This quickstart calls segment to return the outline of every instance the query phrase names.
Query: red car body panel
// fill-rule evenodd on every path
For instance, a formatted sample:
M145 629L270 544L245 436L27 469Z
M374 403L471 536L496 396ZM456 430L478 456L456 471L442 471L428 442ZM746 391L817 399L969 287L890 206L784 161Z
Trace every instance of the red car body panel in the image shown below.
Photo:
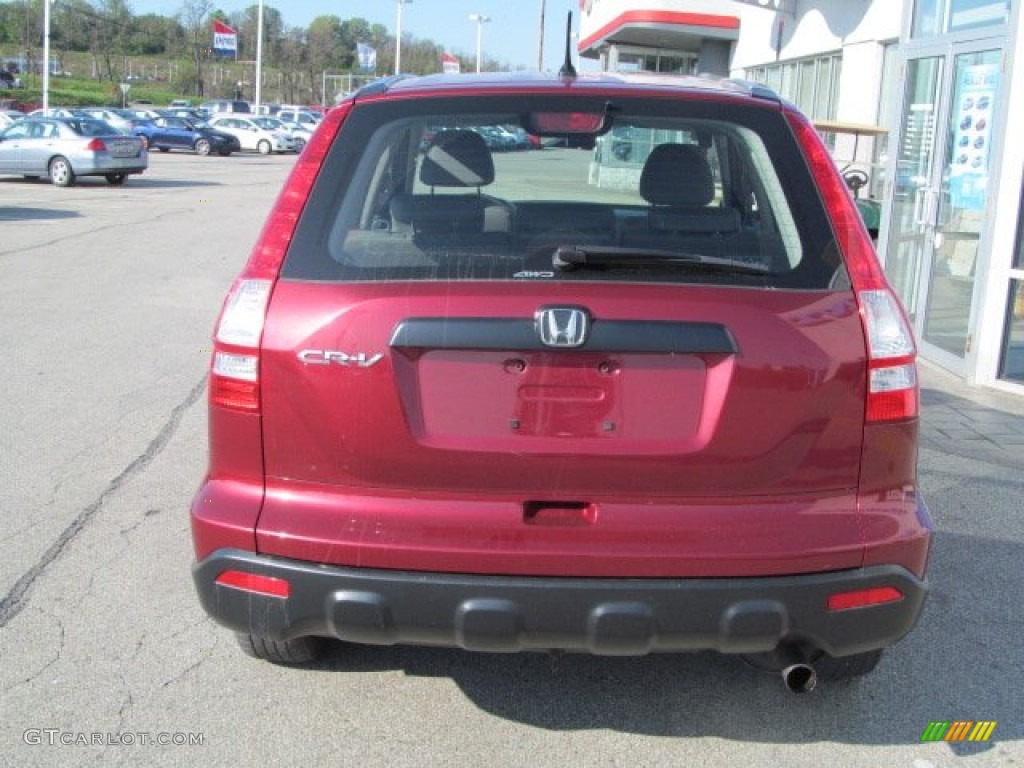
M792 109L741 86L692 86L685 99L773 114L799 147L832 232L823 260L848 278L804 289L734 283L639 280L336 279L281 277L281 268L335 141L345 139L345 120L361 106L437 97L576 93L672 100L680 91L657 77L628 84L606 77L561 82L524 76L488 81L428 78L367 92L329 112L283 190L240 281L261 282L255 341L215 340L227 372L211 374L210 469L191 506L197 582L206 609L234 629L286 639L308 631L368 642L420 641L510 649L524 647L523 615L552 626L535 630L528 644L599 648L605 641L627 653L656 646L750 651L806 641L841 656L877 649L909 631L920 610L933 525L917 490L917 395L912 338L839 175L809 123ZM581 307L593 327L634 322L720 328L728 350L663 352L640 347L560 349L529 345L448 345L446 323L533 323L540 309ZM690 579L707 627L659 638L654 613L677 615ZM554 577L572 582L580 624L567 629L559 624L561 605L538 596L559 591ZM400 329L422 321L441 329L433 344L404 345ZM867 612L862 635L848 612L835 617L822 596ZM249 608L231 592L249 584L275 584ZM448 603L435 614L401 605L418 597ZM392 627L389 606L415 617ZM633 596L625 602L613 598L621 588ZM762 576L768 597L756 600Z

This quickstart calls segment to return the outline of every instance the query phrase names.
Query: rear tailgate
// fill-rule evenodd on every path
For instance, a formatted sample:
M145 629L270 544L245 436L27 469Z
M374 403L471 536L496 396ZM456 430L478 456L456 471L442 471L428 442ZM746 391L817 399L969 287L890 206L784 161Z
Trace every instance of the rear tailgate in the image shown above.
M268 494L258 533L263 552L393 567L453 567L461 550L463 570L524 572L601 572L601 553L634 575L714 571L716 559L741 560L752 573L860 565L855 500L863 431L865 366L863 332L852 293L819 291L763 291L732 287L580 284L436 283L316 283L284 280L277 285L270 305L261 361L263 429ZM535 338L534 314L544 306L585 307L593 324L589 342L577 349L545 349ZM598 333L638 322L658 323L670 339L716 339L715 343L672 343L660 350L649 334ZM409 327L431 328L431 333L409 334ZM308 501L294 503L300 488Z

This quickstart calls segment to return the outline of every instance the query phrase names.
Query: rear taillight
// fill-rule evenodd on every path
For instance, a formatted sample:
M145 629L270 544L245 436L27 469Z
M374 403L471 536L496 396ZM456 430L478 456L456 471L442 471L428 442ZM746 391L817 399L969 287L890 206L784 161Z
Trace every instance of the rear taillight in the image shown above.
M254 411L259 410L259 347L267 307L273 283L269 280L249 279L241 278L234 284L225 302L214 337L214 350L210 378L210 399L213 404L237 410Z
M918 416L918 385L916 371L916 349L910 324L902 307L889 285L875 252L874 247L850 193L829 152L813 127L803 115L787 109L786 117L804 152L831 218L837 244L843 255L858 302L867 342L868 368L866 420L872 422L913 419Z
M260 364L260 344L270 297L298 220L326 154L349 107L339 108L317 133L295 165L242 273L229 292L216 327L210 375L210 401L212 405L250 413L258 412L260 408L259 372Z
M897 420L913 418L918 415L918 385L915 358L915 346L908 322L896 298L888 288L857 291L868 344L868 397L866 419L870 422Z
M96 152L106 151L107 148L105 144L101 139L97 138L93 138L86 146L86 150Z

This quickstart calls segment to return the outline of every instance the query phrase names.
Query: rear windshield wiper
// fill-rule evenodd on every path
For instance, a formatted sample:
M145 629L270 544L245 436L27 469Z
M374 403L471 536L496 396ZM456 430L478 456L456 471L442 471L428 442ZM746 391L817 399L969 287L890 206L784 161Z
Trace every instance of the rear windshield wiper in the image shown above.
M763 275L773 273L767 265L739 261L678 251L614 246L599 246L589 245L584 247L578 246L560 246L553 252L552 263L554 268L563 271L585 268L664 266L678 266L741 274Z

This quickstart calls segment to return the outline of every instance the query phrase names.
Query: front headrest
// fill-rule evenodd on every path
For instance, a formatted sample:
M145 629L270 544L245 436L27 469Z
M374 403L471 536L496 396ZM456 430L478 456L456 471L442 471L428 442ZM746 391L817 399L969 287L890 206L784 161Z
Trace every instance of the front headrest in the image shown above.
M491 183L494 179L494 166L491 154L482 136L474 131L466 130L448 130L437 133L423 160L420 171L420 181L425 185L432 187L480 187Z
M708 205L713 199L715 190L712 173L704 152L699 146L688 144L662 144L654 147L643 168L639 184L639 191L644 200L653 205L674 206L678 207L691 206L699 207Z

